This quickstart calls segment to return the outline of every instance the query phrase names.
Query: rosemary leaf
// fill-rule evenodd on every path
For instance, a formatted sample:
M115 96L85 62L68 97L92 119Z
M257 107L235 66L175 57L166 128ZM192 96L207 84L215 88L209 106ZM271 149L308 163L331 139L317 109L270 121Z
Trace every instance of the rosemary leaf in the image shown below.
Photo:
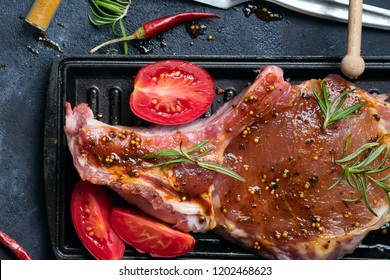
M348 162L354 159L360 155L367 150L377 146L380 145L376 142L371 142L373 143L368 143L363 145L354 152L348 156L344 157L343 159L337 160L335 161L338 163L343 163Z
M178 157L182 156L182 153L179 151L171 149L164 149L166 150L162 150L155 153L150 154L143 156L143 159L153 159L159 157ZM186 153L192 153L199 149L209 142L210 141L204 141L190 148L185 150ZM201 156L213 150L213 148L209 148L209 149L203 151L203 152L193 156L194 157L196 158Z
M197 150L198 150L209 142L210 141L206 140L204 141L203 141L196 145L186 150L188 152L186 153L191 153Z
M353 167L357 170L365 168L375 160L383 151L387 146L388 145L384 144L375 149L372 149L369 155L362 161L358 164L357 164Z
M157 153L148 154L144 156L143 155L143 159L154 159L160 157L180 157L181 155L181 153L179 151L171 149L165 149L167 150L162 150L157 152Z
M163 169L170 165L184 163L184 162L188 162L188 160L180 158L175 159L171 160L165 162L149 166L145 166L143 167L148 168L161 167L159 168Z
M120 3L119 1L115 0L96 0L99 1L103 2L109 5L112 5L118 7L123 8L129 3Z
M352 91L350 89L349 91L345 91L338 95L330 105L330 112L337 112L342 109L343 104L345 103L349 93ZM322 90L322 92L326 91L327 92L325 85ZM329 98L328 94L326 94L327 98Z
M382 160L378 165L373 171L374 171L376 172L371 172L371 174L381 172L386 170L390 168L390 166L384 167L383 166L385 163L390 154L390 149L387 149L387 150ZM390 174L389 175L390 177Z
M354 183L356 183L356 179L352 174L351 176L350 168L348 167L346 167L344 171L345 175L345 178L348 184L353 188L354 186L355 185L351 182L354 181ZM357 185L359 189L360 186Z
M368 197L366 191L367 193L367 186L368 184L366 176L362 176L364 177L357 177L359 178L359 182L364 189L361 190L362 194L362 198L368 210L375 216L377 216L377 214L371 206L370 201L369 203Z
M370 176L368 176L368 178L383 189L388 192L390 192L390 186L385 183L381 180L377 180L373 178Z
M120 19L119 22L119 24L121 32L122 37L126 37L127 35L125 28L123 24L122 19ZM124 52L125 55L129 54L128 53L128 44L127 42L123 42Z
M192 159L190 155L184 150L182 146L182 142L180 142L179 148L183 158L191 162L197 162L193 159Z
M316 98L317 104L318 104L323 115L325 115L327 112L327 105L325 103L320 97L315 89L313 87L313 93L315 96L315 100Z
M334 117L334 119L348 118L352 118L356 116L353 113L356 111L366 103L364 102L359 102L347 108L341 112L337 113Z
M171 149L162 150L155 153L148 154L142 157L144 159L170 158L172 159L159 163L152 165L148 165L144 168L151 168L155 167L166 168L167 166L175 164L188 163L192 162L203 168L223 174L224 174L239 180L245 182L245 179L233 171L221 165L215 163L198 160L200 158L213 150L213 148L209 148L204 150L200 149L209 142L208 141L204 141L187 149L183 149L183 142L181 141L179 145L179 151Z
M119 36L119 33L116 31L117 27L117 23L120 21L114 21L111 25L112 33L115 35Z
M116 2L123 5L128 5L128 2L127 1L113 0Z
M389 135L385 134L376 141L364 144L349 155L344 156L344 158L335 161L343 168L343 173L339 179L330 187L328 189L332 189L345 180L349 186L356 190L360 194L357 198L351 199L341 199L346 202L357 202L362 200L365 204L366 208L374 215L377 216L377 214L372 207L369 201L367 193L369 182L371 182L378 186L384 191L389 203L390 201L390 174L388 174L382 178L373 178L370 174L378 174L389 169L390 169L390 166L384 166L389 159L390 151L387 144L381 144L379 143L382 138ZM375 160L378 160L381 155L383 156L382 160L375 167L371 167ZM344 152L346 154L351 137L347 136L346 145ZM390 213L390 202L389 204L388 212Z
M330 190L337 186L344 178L345 177L344 172L341 177L340 175L340 177L333 185L328 188L328 190Z
M97 17L98 18L106 17L108 18L112 18L116 19L118 17L111 14L107 13L100 8L93 0L88 1L90 2L92 6L90 6L90 10L92 11L93 15Z
M92 24L94 24L96 26L103 26L111 23L111 22L106 20L100 19L93 19L93 18L89 16L90 17L88 17Z
M126 37L127 36L125 27L123 22L123 18L126 17L130 4L130 0L129 2L117 0L88 0L91 4L90 8L92 15L88 15L89 20L94 26L99 27L107 25L111 25L111 27L113 34L119 36L119 32L117 32L118 26L122 37ZM123 46L124 54L128 54L128 43L123 41Z
M324 118L324 122L323 127L325 128L330 125L341 120L342 119L355 117L354 111L356 111L366 103L364 102L360 102L356 104L350 106L344 109L343 108L349 95L354 89L349 90L344 92L339 95L330 103L329 95L324 82L320 81L320 86L322 94L322 99L319 94L313 86L312 89L315 99L317 103Z
M197 163L199 166L209 170L215 171L229 176L241 181L243 182L247 181L245 179L233 171L220 165L210 162L204 162L198 161Z
M111 14L115 14L119 16L122 14L122 7L120 7L111 3L106 2L102 1L95 1L95 3L103 8L108 12Z
M192 156L193 158L197 158L201 157L206 154L212 151L213 149L214 148L209 148L205 150L204 150L198 154Z

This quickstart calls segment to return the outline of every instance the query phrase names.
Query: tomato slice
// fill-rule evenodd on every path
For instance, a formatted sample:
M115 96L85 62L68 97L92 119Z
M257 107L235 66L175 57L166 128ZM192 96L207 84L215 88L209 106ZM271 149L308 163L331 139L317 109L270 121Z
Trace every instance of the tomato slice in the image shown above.
M88 251L97 259L105 260L116 259L122 259L124 254L125 244L118 236L115 232L110 223L110 217L113 206L113 202L106 189L102 186L95 185L86 181L80 181L76 185L73 191L71 201L71 214L73 223L76 231L80 239Z
M165 257L165 258L181 256L192 250L195 244L195 239L189 234L173 229L169 226L158 221L140 212L133 209L114 207L111 216L111 223L118 235L127 243L133 246L138 251L142 253L148 253L155 257Z
M178 60L163 60L143 67L137 74L134 81L134 89L130 97L129 103L132 111L138 117L153 123L168 125L175 125L189 122L199 117L206 112L213 102L215 93L214 82L212 78L204 69L197 65L189 62Z

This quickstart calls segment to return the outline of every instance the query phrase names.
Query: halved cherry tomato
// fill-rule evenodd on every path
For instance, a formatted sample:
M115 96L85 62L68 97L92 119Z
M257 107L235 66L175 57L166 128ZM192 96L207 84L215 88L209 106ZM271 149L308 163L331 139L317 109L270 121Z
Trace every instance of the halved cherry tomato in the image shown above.
M124 254L125 244L118 236L113 229L110 222L110 217L113 206L113 202L106 189L102 186L95 185L86 181L82 181L80 180L74 188L71 200L71 213L73 224L80 239L89 252L97 259L105 260L114 259L122 259Z
M148 253L155 257L175 257L183 255L192 250L195 244L195 240L191 235L174 229L169 226L158 221L138 211L131 209L114 207L111 216L111 222L113 227L119 236L127 243L133 246L138 251L142 253Z
M143 119L153 123L169 125L175 125L189 122L199 117L206 112L213 102L215 93L214 82L212 78L204 69L197 65L189 62L178 60L164 60L144 66L137 74L134 81L134 88L129 101L130 107L134 114Z

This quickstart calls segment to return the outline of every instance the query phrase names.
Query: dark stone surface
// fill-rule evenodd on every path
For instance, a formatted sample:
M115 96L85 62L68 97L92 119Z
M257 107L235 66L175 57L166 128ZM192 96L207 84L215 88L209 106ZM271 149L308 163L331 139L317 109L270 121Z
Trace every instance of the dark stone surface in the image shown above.
M61 54L36 39L37 31L26 23L23 18L28 12L33 1L2 0L0 6L1 27L0 32L0 105L1 110L0 127L0 157L2 161L0 172L0 228L17 240L27 249L34 259L51 259L55 257L51 250L47 224L43 180L43 132L45 101L50 69L53 58ZM220 10L187 0L134 0L125 20L126 28L129 34L144 22L160 16L186 11L205 11L219 13L223 18L204 21L207 27L205 34L192 39L183 26L179 26L150 41L150 55L200 55L270 57L303 56L341 57L345 55L347 30L345 24L317 19L286 10L265 2L264 5L284 15L284 20L273 22L264 22L251 15L248 19L243 12L244 4L228 10ZM88 50L100 43L113 37L110 27L95 28L88 21L89 10L87 1L74 1L64 0L59 9L46 34L47 38L58 44L66 56L87 54ZM363 28L362 54L367 57L390 56L390 31ZM121 53L121 45L117 44L101 50L98 54ZM373 0L364 2L390 9L390 2L386 0ZM0 259L10 259L14 257L1 247L0 252ZM129 43L129 54L142 55L133 43ZM206 39L208 35L215 37L210 41Z

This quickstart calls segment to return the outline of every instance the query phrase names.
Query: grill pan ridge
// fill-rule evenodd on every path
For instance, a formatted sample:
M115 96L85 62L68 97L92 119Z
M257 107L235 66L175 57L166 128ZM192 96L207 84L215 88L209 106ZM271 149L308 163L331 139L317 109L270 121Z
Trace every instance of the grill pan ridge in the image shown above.
M80 242L74 229L70 215L70 200L73 187L78 180L78 175L73 166L72 159L67 147L66 138L63 130L65 118L64 102L69 102L74 106L82 102L88 102L96 118L108 124L131 126L142 126L149 125L132 114L128 105L128 99L133 87L134 76L142 66L162 59L180 59L193 62L205 68L215 80L215 86L226 91L217 95L211 108L203 117L210 115L221 105L229 100L251 83L257 75L256 71L263 65L272 64L283 68L285 78L296 84L311 78L322 78L332 73L340 74L339 66L340 58L307 57L263 58L251 57L215 57L193 56L189 57L133 56L118 57L102 56L93 56L67 57L63 56L54 60L50 76L46 103L44 139L44 177L48 222L53 250L57 259L88 259L92 258ZM185 259L258 259L260 258L219 237L212 232L203 234L193 234L197 241L194 250L180 258ZM390 59L385 57L366 58L366 71L354 84L374 94L383 94L390 91ZM371 232L354 252L344 257L346 259L390 259L390 233L388 224L381 229ZM126 247L124 259L147 259L149 255L141 254L130 247ZM113 194L115 199L121 200Z

